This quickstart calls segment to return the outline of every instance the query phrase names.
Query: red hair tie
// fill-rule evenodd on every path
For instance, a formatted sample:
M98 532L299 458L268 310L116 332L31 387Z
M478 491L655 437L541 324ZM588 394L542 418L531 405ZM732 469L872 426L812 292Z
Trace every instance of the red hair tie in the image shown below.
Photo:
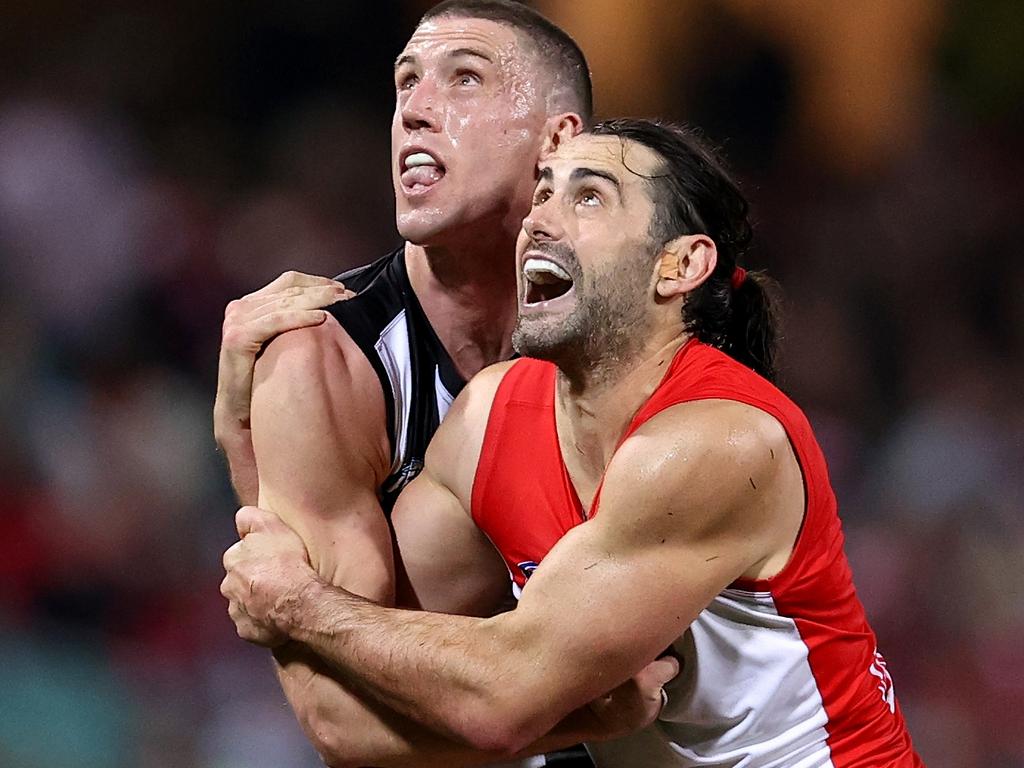
M731 286L733 290L738 290L742 285L746 279L747 275L747 271L742 267L736 266L733 271L731 278Z

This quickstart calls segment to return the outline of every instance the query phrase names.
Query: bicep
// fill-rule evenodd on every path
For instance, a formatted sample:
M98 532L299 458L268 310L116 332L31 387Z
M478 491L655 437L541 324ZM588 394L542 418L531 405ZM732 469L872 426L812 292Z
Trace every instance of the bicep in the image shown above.
M609 517L603 520L598 517L573 529L548 553L525 586L517 608L506 620L518 624L515 636L528 645L524 652L537 672L531 683L536 686L526 697L556 702L554 715L576 708L623 683L670 646L717 593L732 580L723 562L703 557L701 549L652 537L649 541L623 542Z
M257 364L252 401L252 436L259 477L259 504L276 513L300 534L321 577L373 599L390 599L391 539L378 499L377 488L385 473L386 443L383 396L370 365L336 323L321 326L289 332L273 340ZM361 572L353 563L361 559L367 568ZM381 593L382 579L388 584Z
M483 616L492 614L510 592L510 582L508 572L496 549L476 525L457 497L426 469L401 494L393 512L392 519L399 557L398 601L401 606L443 613Z
M715 596L769 552L777 516L774 506L754 493L747 479L750 472L758 473L758 489L769 492L776 484L771 467L748 455L747 446L735 446L735 431L719 425L684 420L661 431L654 429L614 458L607 472L598 515L570 531L554 546L527 583L516 611L506 620L520 624L523 637L543 636L537 651L551 672L536 695L565 696L564 706L576 706L628 679L679 637ZM574 659L567 669L564 658Z
M507 603L511 593L510 575L499 553L473 520L470 513L472 490L488 418L495 392L509 364L498 364L478 374L460 393L431 441L426 453L424 471L399 496L392 518L405 575L402 604L438 612L480 616L490 615Z

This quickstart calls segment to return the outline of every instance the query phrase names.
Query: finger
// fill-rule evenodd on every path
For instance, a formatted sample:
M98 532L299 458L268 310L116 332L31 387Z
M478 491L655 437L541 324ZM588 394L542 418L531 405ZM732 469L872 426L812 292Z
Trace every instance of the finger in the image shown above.
M240 541L235 543L225 551L222 557L222 564L226 573L230 573L240 558L240 549L242 542ZM225 577L225 582L221 584L223 588L228 577Z
M220 590L222 597L226 599L228 603L229 615L232 610L245 612L239 593L239 580L234 574L230 573L221 581Z
M232 365L236 365L235 360L251 369L253 365L253 359L266 343L281 334L296 329L320 325L327 319L328 313L321 309L303 309L272 312L250 320L235 333L225 332L223 344L228 357L232 358Z
M657 696L656 690L660 688L678 675L680 668L678 660L670 655L655 660L649 664L635 676L638 685L646 695Z
M281 644L284 638L254 621L239 603L231 601L228 608L228 614L235 627L237 635L245 641L264 646L270 647Z
M240 356L248 360L255 355L267 341L286 331L322 323L328 315L321 309L356 296L353 292L336 286L305 289L294 289L261 297L232 302L227 308L222 329L222 355Z
M282 333L301 328L320 325L327 319L328 313L321 309L302 309L265 314L225 328L223 332L221 353L218 365L221 378L227 376L229 382L237 382L246 389L250 386L255 357L266 343Z
M255 636L258 636L259 630L251 619L237 603L233 602L229 604L228 614L236 629L236 632L241 639L249 641Z
M292 286L300 286L337 285L336 281L326 277L307 274L297 271L286 271L265 286L247 295L247 297L253 297L273 293Z
M250 348L259 349L263 344L281 334L291 330L319 325L327 319L328 313L322 309L304 309L297 309L272 312L252 321L249 328L250 336Z
M245 311L245 316L253 316L272 311L295 308L304 309L324 307L333 303L350 291L337 283L308 287L293 286L276 292L254 296L241 300L240 305Z
M270 513L255 506L243 506L236 513L235 519L236 525L236 529L241 540L248 534L266 527ZM232 548L240 546L241 542L237 542Z
M289 531L291 530L274 512L254 506L246 506L239 509L236 515L236 529L243 540L247 535L258 532Z

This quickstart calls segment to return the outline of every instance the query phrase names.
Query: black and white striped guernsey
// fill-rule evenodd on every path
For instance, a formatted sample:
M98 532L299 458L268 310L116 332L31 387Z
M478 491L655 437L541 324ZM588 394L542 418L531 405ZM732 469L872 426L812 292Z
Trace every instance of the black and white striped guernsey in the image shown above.
M381 489L381 504L389 516L399 491L422 470L426 447L454 399L465 384L427 319L410 285L404 257L404 247L399 249L367 265L345 272L337 278L358 296L335 304L327 309L341 324L370 361L380 381L386 405L391 461L389 474Z
M370 361L380 381L385 400L391 456L390 472L380 491L382 508L389 517L399 492L422 470L427 445L453 401L465 384L425 315L409 281L403 246L368 265L345 272L336 278L358 294L354 298L334 304L328 310L346 330ZM541 755L516 763L519 768L556 765L560 768L592 768L593 764L582 745L547 755Z

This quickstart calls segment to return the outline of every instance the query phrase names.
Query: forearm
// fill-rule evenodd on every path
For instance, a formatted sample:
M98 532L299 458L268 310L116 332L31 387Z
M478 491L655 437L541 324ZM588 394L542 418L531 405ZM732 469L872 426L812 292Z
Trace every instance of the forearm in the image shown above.
M280 604L279 626L293 639L307 646L366 696L448 738L480 749L506 753L516 751L552 730L574 707L552 712L546 697L525 695L531 680L545 674L524 642L517 642L506 632L496 631L495 624L500 619L482 619L386 609L315 581L290 600Z
M385 766L413 756L416 743L423 749L431 736L425 732L422 739L411 739L409 731L403 731L394 717L388 718L384 708L363 702L346 687L313 655L296 644L288 644L274 651L275 666L282 689L304 732L327 765L337 768L344 766Z
M382 605L393 605L395 592L394 551L392 536L383 512L372 497L363 504L337 506L327 514L321 510L300 506L284 499L270 498L261 490L260 499L261 505L277 514L304 541L311 566L325 582Z
M218 427L215 431L216 441L228 465L230 481L240 505L253 505L257 503L259 486L257 467L251 439L251 431L241 427L233 429Z
M336 768L373 765L379 768L453 768L457 766L478 766L550 752L583 741L601 739L602 725L589 709L584 708L569 715L548 734L515 754L498 751L485 751L441 735L375 702L362 700L348 688L310 652L295 644L289 644L275 651L275 661L281 685L304 731L327 765Z

